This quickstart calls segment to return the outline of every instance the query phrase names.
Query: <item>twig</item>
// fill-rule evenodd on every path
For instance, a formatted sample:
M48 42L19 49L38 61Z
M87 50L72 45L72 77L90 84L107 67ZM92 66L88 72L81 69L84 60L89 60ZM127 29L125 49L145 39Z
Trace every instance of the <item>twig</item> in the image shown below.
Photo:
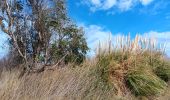
M49 70L53 70L57 65L58 67L58 65L68 54L69 53L66 54L54 65L50 68L46 69Z

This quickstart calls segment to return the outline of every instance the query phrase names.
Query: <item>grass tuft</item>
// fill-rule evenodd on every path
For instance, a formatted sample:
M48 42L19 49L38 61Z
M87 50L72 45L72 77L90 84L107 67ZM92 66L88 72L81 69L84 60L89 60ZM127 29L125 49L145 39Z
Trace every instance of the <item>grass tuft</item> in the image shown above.
M133 71L129 73L126 78L128 87L130 88L135 95L140 96L144 96L159 95L163 93L164 93L165 90L167 86L167 84L153 73L144 71Z
M155 74L163 80L167 82L170 80L170 63L166 61L163 61L160 67L159 65L155 70Z

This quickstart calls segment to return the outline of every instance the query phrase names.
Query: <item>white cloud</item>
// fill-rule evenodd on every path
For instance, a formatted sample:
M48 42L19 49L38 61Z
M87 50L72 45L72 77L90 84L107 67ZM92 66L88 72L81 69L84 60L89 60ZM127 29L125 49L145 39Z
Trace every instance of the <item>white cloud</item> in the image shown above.
M141 5L146 6L152 3L154 0L85 0L82 2L89 5L91 10L93 11L100 10L108 10L114 8L114 7L117 8L122 11L126 11L131 9L131 8L137 4L143 4Z
M152 0L141 0L139 1L143 4L141 5L147 5L151 3L152 2L154 1Z
M101 5L101 1L99 0L91 0L91 3L96 6L100 6Z
M91 11L102 10L107 10L111 8L117 4L117 0L84 0L82 3L86 4L90 6Z
M99 40L102 46L102 42L104 44L108 43L108 39L110 38L115 42L111 44L113 44L117 43L116 40L123 36L121 33L113 34L110 33L112 32L100 26L96 25L86 25L83 24L79 26L83 26L85 30L86 34L85 35L87 39L88 46L89 46L91 50L89 54L90 55L92 56L95 55L96 49L98 47L99 43ZM165 32L161 32L152 31L148 32L147 32L140 35L148 38L155 38L157 40L158 46L162 45L162 47L163 47L165 43L165 48L166 52L168 55L169 57L170 55L170 31ZM108 47L105 45L104 45L104 46Z
M117 0L107 0L104 2L103 9L109 9L116 5L117 4Z
M106 30L103 28L99 26L95 25L91 25L87 26L82 24L83 25L79 25L83 27L84 27L86 33L85 36L86 36L88 45L90 49L90 51L89 55L95 55L95 52L97 47L100 41L101 42L108 40L110 35L111 35L111 32L107 30Z
M122 11L126 11L130 9L131 9L131 8L134 4L134 0L120 0L118 4L118 8Z

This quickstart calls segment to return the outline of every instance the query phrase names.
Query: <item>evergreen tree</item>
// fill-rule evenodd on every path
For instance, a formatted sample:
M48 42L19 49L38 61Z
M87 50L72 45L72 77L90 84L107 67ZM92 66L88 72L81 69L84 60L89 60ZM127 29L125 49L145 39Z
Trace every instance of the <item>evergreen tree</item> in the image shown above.
M84 37L84 33L82 29L78 28L71 20L68 16L65 4L66 4L64 0L1 0L0 3L0 15L0 22L1 30L8 35L9 35L10 39L11 49L10 53L14 55L14 54L22 60L25 65L25 69L30 70L31 70L35 67L37 63L44 63L44 66L49 61L53 63L57 63L63 58L62 62L66 63L73 62L80 64L84 59L88 49L86 41ZM25 9L29 9L28 13Z
M49 21L49 25L54 31L54 35L56 38L53 44L51 54L53 58L57 61L61 58L65 56L65 58L64 62L66 63L71 62L80 63L85 59L85 55L86 55L88 49L86 41L84 37L84 34L83 29L77 27L70 19L67 15L67 12L65 6L65 1L63 0L56 0L55 3L56 4L54 8L53 15L52 19Z

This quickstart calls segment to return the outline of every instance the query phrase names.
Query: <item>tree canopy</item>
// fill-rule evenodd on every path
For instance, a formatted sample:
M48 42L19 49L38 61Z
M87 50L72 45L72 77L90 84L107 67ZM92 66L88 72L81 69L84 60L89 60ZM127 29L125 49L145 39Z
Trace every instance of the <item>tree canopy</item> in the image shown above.
M1 30L5 33L10 36L9 43L11 48L10 49L10 54L14 55L14 61L16 57L17 59L16 60L20 59L20 63L25 63L25 67L27 70L31 70L35 67L37 63L42 63L45 65L49 63L51 64L55 64L62 60L63 63L68 63L70 62L80 64L85 58L88 48L85 37L84 36L84 32L82 28L78 28L75 23L71 20L67 14L66 6L65 0L1 0L0 3L0 22Z

